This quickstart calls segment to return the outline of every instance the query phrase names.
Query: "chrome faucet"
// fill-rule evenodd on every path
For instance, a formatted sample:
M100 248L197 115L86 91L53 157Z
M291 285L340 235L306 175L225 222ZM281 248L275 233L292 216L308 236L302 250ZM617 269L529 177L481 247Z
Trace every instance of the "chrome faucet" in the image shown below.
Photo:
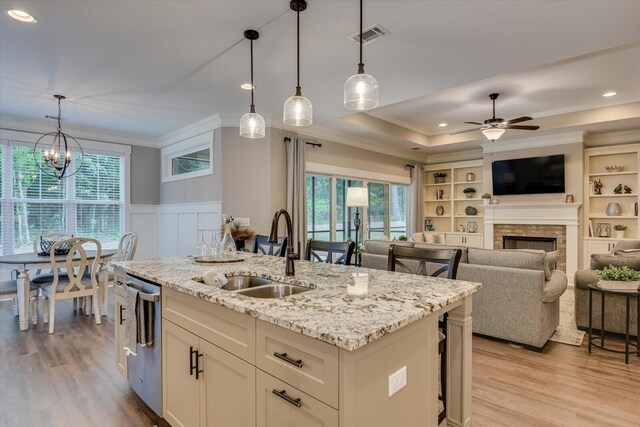
M286 261L286 276L291 276L295 275L295 271L294 260L299 259L299 254L294 253L293 238L293 227L291 218L288 212L284 209L280 209L275 213L273 218L269 240L270 243L277 243L278 239L278 227L280 216L284 215L286 221L287 231L287 240L288 244L285 255ZM298 246L299 248L299 241Z

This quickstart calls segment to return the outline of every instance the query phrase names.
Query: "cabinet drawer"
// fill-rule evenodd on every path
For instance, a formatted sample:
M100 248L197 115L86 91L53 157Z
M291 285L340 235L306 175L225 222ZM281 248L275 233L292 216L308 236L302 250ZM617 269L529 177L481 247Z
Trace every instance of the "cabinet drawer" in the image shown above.
M291 386L257 369L257 427L339 427L338 411ZM283 393L278 395L273 392Z
M255 319L251 317L172 289L162 288L162 316L196 335L250 363L255 365Z
M338 379L339 349L329 344L292 332L280 327L257 320L256 361L257 367L333 407L338 409Z

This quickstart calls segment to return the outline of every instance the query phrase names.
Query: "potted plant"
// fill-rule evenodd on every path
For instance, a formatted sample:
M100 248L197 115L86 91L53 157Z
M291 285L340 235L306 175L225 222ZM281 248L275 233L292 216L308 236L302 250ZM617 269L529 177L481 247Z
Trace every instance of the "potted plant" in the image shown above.
M487 193L484 193L481 197L483 200L483 204L486 205L490 204L491 194Z
M610 265L607 267L596 272L600 280L597 285L602 289L613 290L628 290L633 291L638 289L640 285L640 271L633 270L626 266L621 267L617 267Z
M475 189L471 187L468 187L464 189L463 192L468 199L473 198L474 194L475 196L476 191Z
M624 238L625 231L627 228L627 226L620 224L618 224L614 226L614 230L616 231L616 237L620 239Z
M440 183L444 183L447 176L447 173L445 172L436 172L433 174L434 178L434 183L438 184Z

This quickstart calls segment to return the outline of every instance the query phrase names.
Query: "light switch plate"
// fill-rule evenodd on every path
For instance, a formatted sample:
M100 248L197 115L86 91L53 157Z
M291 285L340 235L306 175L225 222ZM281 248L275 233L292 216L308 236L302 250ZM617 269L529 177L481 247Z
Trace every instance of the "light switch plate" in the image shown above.
M250 226L250 218L234 218L235 221L239 226L248 227Z
M407 382L407 369L405 365L401 369L389 376L389 397L393 396L393 395L406 386Z

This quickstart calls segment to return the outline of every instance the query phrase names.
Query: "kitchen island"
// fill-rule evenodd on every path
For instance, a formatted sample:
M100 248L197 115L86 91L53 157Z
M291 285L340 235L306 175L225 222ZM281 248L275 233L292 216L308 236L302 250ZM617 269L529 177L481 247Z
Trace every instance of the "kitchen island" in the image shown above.
M447 418L449 427L471 425L471 297L481 284L360 268L298 261L295 276L285 277L285 258L244 254L242 262L211 265L198 264L188 257L114 263L120 282L126 273L162 286L162 348L163 416L173 426L217 425L222 426L340 426L344 427L401 426L436 426L438 410L438 316L448 311L447 352ZM257 298L223 289L227 277L250 276L301 287L306 291L278 299ZM348 290L354 272L370 274L366 295L351 295ZM214 284L204 284L202 278L206 275L214 280ZM117 347L116 352L122 364L121 350Z

